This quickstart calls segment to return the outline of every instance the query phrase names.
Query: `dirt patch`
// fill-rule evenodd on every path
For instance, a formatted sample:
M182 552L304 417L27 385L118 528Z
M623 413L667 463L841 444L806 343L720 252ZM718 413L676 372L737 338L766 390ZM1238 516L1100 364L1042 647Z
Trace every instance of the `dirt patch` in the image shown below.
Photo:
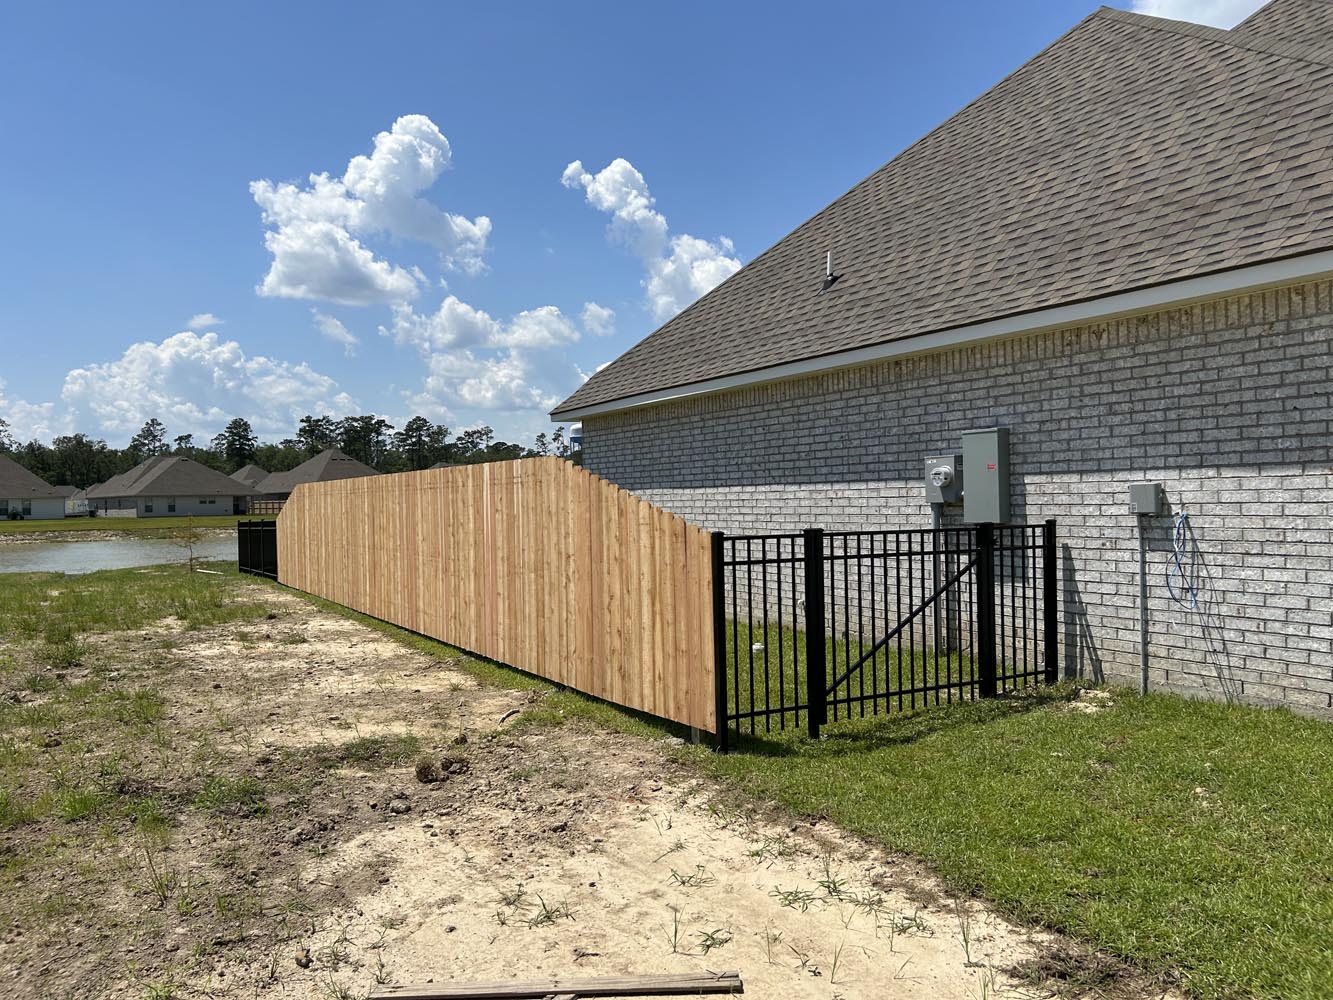
M833 827L754 808L732 790L701 780L664 745L575 725L539 728L513 716L541 696L480 686L456 663L442 662L272 588L245 584L241 596L273 607L268 619L191 632L175 621L95 639L85 665L61 677L65 686L98 681L111 699L99 740L69 717L31 728L20 751L39 769L82 746L81 767L103 793L136 805L101 821L52 817L15 826L0 836L0 859L16 870L0 933L0 966L14 996L362 997L378 983L740 969L751 996L830 998L1029 996L1078 993L1084 988L1050 959L1073 944L1009 923L975 900L958 899L911 859L889 856ZM125 716L137 725L138 757L111 737ZM159 834L144 833L143 805L152 802L165 816ZM1121 996L1154 996L1123 976L1106 988Z

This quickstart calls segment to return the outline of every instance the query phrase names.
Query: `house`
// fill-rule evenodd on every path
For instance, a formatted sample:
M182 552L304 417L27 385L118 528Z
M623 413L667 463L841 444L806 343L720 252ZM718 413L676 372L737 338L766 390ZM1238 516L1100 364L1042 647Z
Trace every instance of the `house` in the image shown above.
M1276 0L1230 31L1102 8L586 382L551 414L556 421L582 421L584 467L705 527L734 531L929 527L923 457L957 450L962 431L1003 425L1010 435L1012 521L1058 520L1061 659L1065 675L1138 681L1139 530L1146 548L1151 686L1333 715L1333 454L1333 2ZM1170 514L1139 519L1129 511L1128 485L1163 483ZM1167 570L1189 573L1187 600L1167 589Z
M265 469L255 464L251 463L244 466L231 474L230 478L255 488L269 473Z
M354 459L337 449L328 449L289 471L269 474L255 486L256 490L266 500L285 501L298 484L323 482L368 476L379 475L376 470Z
M87 516L89 511L87 495L87 489L77 489L69 487L70 493L64 494L65 504L65 516Z
M102 516L151 517L197 515L227 515L243 513L246 501L257 493L253 488L184 456L164 455L148 459L128 471L90 488L87 493L90 510Z
M0 455L0 520L19 519L62 519L65 515L65 502L59 487L52 486L30 471L5 455Z

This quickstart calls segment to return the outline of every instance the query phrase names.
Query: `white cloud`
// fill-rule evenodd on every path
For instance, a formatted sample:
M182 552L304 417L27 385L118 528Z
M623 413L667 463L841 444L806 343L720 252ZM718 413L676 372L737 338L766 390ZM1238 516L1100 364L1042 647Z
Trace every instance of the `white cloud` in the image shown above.
M655 202L641 173L625 159L617 158L597 174L589 173L577 159L568 165L562 175L561 184L572 189L583 189L588 204L613 216L608 232L612 240L628 247L644 263L646 274L644 281L649 309L659 322L669 318L742 267L730 240L723 237L715 242L685 234L671 237L665 217L653 207Z
M323 313L316 309L311 309L317 330L325 337L343 346L345 355L349 358L355 356L355 349L359 342L358 338L336 317Z
M1231 28L1263 6L1267 0L1134 0L1133 10L1138 13L1176 20L1186 21L1226 28Z
M9 424L9 432L21 443L36 439L49 441L51 437L64 432L68 429L57 425L54 403L31 403L25 400L8 398L6 394L6 381L0 377L0 416Z
M134 343L115 361L77 368L67 373L61 395L80 428L128 436L151 417L161 419L173 433L215 434L232 416L245 417L259 434L290 434L301 416L309 412L343 415L357 410L357 403L330 378L301 363L294 364L261 356L248 357L236 341L220 339L215 333L180 332L159 342Z
M443 267L475 274L484 269L484 255L492 224L485 215L472 219L447 212L421 197L450 165L452 152L447 139L427 116L409 115L397 118L390 131L377 134L372 154L353 157L340 178L323 173L310 175L307 186L257 179L249 187L267 225L265 244L274 260L258 291L266 296L324 300L351 305L404 302L414 296L425 277L419 271L404 269L378 257L361 241L371 235L418 242L438 249Z
M609 307L605 307L595 302L587 302L584 306L580 317L583 328L589 333L595 336L612 336L615 332L615 311Z
M420 390L406 395L412 406L420 412L453 422L460 411L506 411L512 419L549 410L588 377L566 357L564 349L580 339L579 327L556 307L549 305L518 313L505 323L449 294L434 314L421 315L405 304L394 308L392 325L379 328L382 335L419 350L427 372Z
M187 329L199 331L224 325L225 321L209 311L204 313L196 314L190 318L187 324Z

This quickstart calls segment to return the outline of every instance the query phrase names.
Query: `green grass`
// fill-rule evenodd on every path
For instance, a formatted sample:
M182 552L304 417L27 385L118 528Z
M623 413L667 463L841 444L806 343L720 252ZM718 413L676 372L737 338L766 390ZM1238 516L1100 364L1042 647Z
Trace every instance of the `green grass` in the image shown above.
M959 699L959 690L973 682L974 668L971 658L955 653L938 655L916 648L905 638L901 655L895 642L875 651L872 641L861 642L855 636L840 639L829 636L825 642L826 679L830 683L848 674L833 690L837 716L874 714L876 703L855 700L888 691L903 692L892 699L895 709L912 709ZM728 620L725 642L729 713L806 704L806 637L804 631ZM804 714L786 713L786 726L803 724ZM852 669L865 656L865 664ZM946 690L924 692L927 687Z
M982 894L1016 917L1066 930L1152 970L1180 969L1190 992L1201 997L1323 997L1333 981L1333 952L1327 946L1333 911L1333 727L1283 712L1116 692L1112 706L1092 715L1069 708L1067 688L1051 692L932 710L832 728L827 739L814 743L796 738L750 745L749 752L699 758L706 771L800 813L826 816L841 826L927 860L955 887Z
M109 531L131 534L169 534L182 529L233 529L238 521L262 518L245 515L215 515L211 516L149 517L141 518L117 517L81 517L61 519L38 520L28 519L11 521L7 519L0 520L0 535L58 532Z
M196 808L214 812L225 812L241 815L260 815L268 811L264 787L257 779L249 776L234 778L223 776L211 776L205 780L193 802Z
M138 629L172 615L192 628L263 617L268 608L253 601L237 600L235 578L190 572L181 566L161 566L138 569L103 571L84 575L42 574L6 574L0 578L0 639L40 639L45 643L41 657L50 666L73 666L86 652L78 637L83 634Z

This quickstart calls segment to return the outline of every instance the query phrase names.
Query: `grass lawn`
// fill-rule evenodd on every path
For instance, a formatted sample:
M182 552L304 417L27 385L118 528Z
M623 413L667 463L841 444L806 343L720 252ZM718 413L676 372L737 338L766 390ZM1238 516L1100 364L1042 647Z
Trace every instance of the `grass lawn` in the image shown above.
M797 739L757 744L730 756L699 755L704 770L797 812L825 816L842 826L929 862L952 883L994 901L1011 914L1065 930L1152 970L1180 970L1187 991L1201 997L1325 997L1333 986L1333 742L1333 726L1279 711L1234 707L1115 690L1098 711L1080 711L1066 687L1040 694L931 710L834 728L818 744Z
M87 517L41 520L28 519L13 521L0 519L0 535L45 533L52 532L110 531L137 534L164 534L187 528L200 529L230 529L243 520L264 519L247 515L221 515L217 516L194 516L147 518Z

